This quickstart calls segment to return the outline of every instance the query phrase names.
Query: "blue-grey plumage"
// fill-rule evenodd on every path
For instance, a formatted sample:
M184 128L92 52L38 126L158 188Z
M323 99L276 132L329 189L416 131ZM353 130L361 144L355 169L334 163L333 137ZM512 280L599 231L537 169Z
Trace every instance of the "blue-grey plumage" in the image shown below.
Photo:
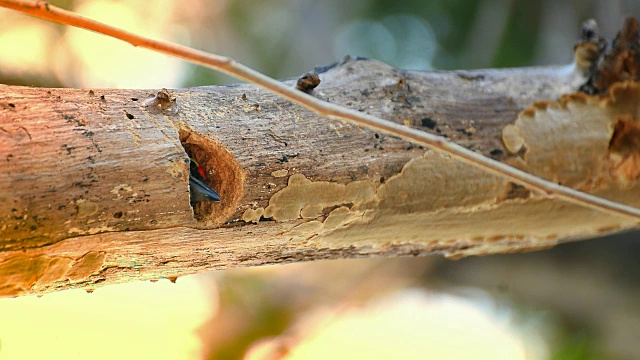
M204 180L200 174L197 163L193 160L191 160L190 165L190 175L189 180L191 199L192 202L217 202L221 201L219 194L212 188L205 183Z

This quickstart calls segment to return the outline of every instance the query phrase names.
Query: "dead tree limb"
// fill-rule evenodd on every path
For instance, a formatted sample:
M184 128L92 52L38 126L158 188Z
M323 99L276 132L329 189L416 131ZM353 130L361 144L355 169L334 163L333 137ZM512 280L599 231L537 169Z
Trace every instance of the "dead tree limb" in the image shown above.
M453 257L544 248L566 241L638 226L632 219L601 213L537 195L507 181L406 141L335 121L328 121L252 85L172 90L52 89L0 86L0 294L9 295L44 292L74 287L91 288L98 284L183 275L214 269L332 258L413 255L440 253ZM601 51L578 48L591 54L586 67L578 56L577 66L427 73L397 70L376 61L352 59L318 70L322 83L313 91L317 98L444 136L476 151L555 182L633 206L640 206L637 184L639 157L637 114L640 90L633 78L595 86L592 65ZM207 171L209 183L220 192L223 202L190 205L187 156L193 156ZM577 91L587 84L603 94L590 96Z
M530 190L534 190L546 196L558 198L571 203L613 214L627 216L635 220L640 220L640 209L594 195L544 179L527 172L477 153L437 135L422 131L342 106L319 100L308 93L320 82L316 73L300 78L295 89L286 85L232 59L221 55L207 53L178 44L149 38L90 19L39 0L0 0L0 6L10 8L43 19L92 31L124 41L130 44L186 60L225 73L234 77L265 88L324 117L346 121L352 124L400 138L441 152L455 159L482 170L505 178ZM218 198L217 192L212 198ZM589 28L590 34L594 32Z

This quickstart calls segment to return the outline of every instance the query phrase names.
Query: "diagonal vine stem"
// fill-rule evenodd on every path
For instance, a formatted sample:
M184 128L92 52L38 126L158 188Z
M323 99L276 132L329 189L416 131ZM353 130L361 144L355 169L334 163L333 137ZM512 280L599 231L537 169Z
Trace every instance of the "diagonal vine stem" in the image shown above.
M548 196L589 208L616 215L621 215L640 220L640 209L599 197L543 179L467 149L442 137L418 130L340 106L322 101L286 85L227 57L208 53L170 42L154 40L83 17L74 13L37 0L0 0L0 6L16 10L39 18L96 32L125 41L135 46L149 49L223 72L236 78L255 84L298 104L324 117L342 120L402 138L411 142L437 150L466 163L507 179L515 183L540 192Z

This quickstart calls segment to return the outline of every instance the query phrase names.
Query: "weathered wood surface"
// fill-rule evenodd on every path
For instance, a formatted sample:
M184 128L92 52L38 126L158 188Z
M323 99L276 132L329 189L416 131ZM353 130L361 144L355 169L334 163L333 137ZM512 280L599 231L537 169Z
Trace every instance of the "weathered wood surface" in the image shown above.
M169 90L175 104L156 99L157 90L83 89L52 89L0 86L0 294L9 295L44 292L74 287L93 288L96 284L174 276L224 268L332 258L412 255L441 253L452 257L543 248L565 241L637 226L632 221L537 196L508 182L399 139L317 116L252 85L242 85ZM322 82L314 94L319 98L441 135L484 154L570 186L633 205L640 205L634 174L627 176L614 172L626 157L608 149L621 110L613 106L623 101L638 101L635 82L618 91L622 100L604 100L578 95L559 103L537 104L516 122L519 113L536 102L555 100L563 94L573 94L587 79L575 66L448 72L415 72L398 70L376 61L351 59L319 72ZM219 204L199 203L193 211L189 202L187 150L208 170L209 180L224 200ZM585 133L580 118L593 113L597 120L587 120Z

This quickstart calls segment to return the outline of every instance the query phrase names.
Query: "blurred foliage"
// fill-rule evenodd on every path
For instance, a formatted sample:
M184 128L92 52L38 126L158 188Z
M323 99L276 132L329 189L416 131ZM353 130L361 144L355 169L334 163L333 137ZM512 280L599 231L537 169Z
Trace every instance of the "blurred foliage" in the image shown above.
M345 53L333 54L325 52L316 57L304 55L313 52L314 48L335 48L334 39L339 36L339 30L351 23L359 21L380 22L393 15L409 15L425 21L433 30L437 46L442 47L445 51L437 52L433 64L440 69L453 69L467 66L464 60L467 45L466 41L476 12L482 5L482 1L474 0L401 1L379 0L358 0L351 2L344 2L337 0L324 1L324 5L313 6L319 1L292 1L272 0L259 2L243 0L234 0L225 14L230 25L251 50L252 56L243 58L242 54L234 54L233 47L227 54L273 77L292 77L318 65L327 65L336 61L345 54L377 58L390 63L395 66L400 66L381 54L365 49L365 53L354 53L354 48L362 48L362 42L369 39L354 39ZM204 74L205 71L196 70L185 79L184 86L192 86L238 82L223 75L215 74ZM526 55L532 52L532 45L522 41L514 52ZM274 31L267 26L260 26L260 31L256 31L256 22L277 23L278 30ZM332 17L331 24L315 24L317 18ZM303 36L311 31L310 41L299 41L295 36ZM519 66L527 62L509 64L506 60L500 62L512 66ZM373 38L369 41L380 43L382 40ZM399 34L394 40L400 40L403 34ZM527 46L528 51L518 51ZM534 28L528 29L530 33L535 32Z
M251 345L260 339L280 335L291 323L294 316L290 304L279 296L275 296L270 284L262 278L251 276L238 276L232 278L232 282L225 282L220 288L220 309L233 310L219 316L215 322L217 327L223 327L228 324L236 329L221 331L232 335L231 339L225 341L212 348L208 355L209 359L231 360L241 359Z
M540 23L540 3L536 1L518 1L514 7L508 19L507 26L508 30L504 32L500 46L496 52L491 65L494 67L499 67L533 65L531 62L534 57L534 52L537 41L538 30ZM576 28L575 33L577 38L580 29ZM557 49L566 51L570 49Z
M594 16L604 28L619 28L623 17L640 12L640 2L628 0L607 4L598 0L562 0L554 1L532 0L437 0L427 1L355 0L347 2L339 0L269 0L257 2L250 0L229 0L214 3L193 1L198 11L190 11L177 5L173 10L175 22L166 26L180 28L184 35L171 39L204 50L229 56L275 78L294 77L315 67L331 64L347 54L380 59L397 67L419 70L442 69L465 69L493 67L513 67L565 63L570 60L573 42L578 38L581 21ZM228 76L192 65L186 65L181 86L185 87L239 82ZM70 81L59 79L53 74L35 79L31 76L20 82L18 77L0 70L0 82L38 86L69 86ZM84 2L79 0L56 0L53 4L72 10ZM57 26L62 35L65 27ZM68 73L77 67L71 64ZM127 1L116 1L123 6Z
M362 15L378 19L390 14L411 14L424 19L432 26L439 46L443 48L449 56L444 57L442 51L434 60L437 69L449 69L465 67L462 57L465 52L466 40L474 20L475 15L482 5L482 1L475 0L427 1L409 1L378 0L369 2L368 11Z
M571 60L573 43L579 36L581 22L593 16L606 25L619 27L623 17L640 10L633 2L609 6L598 5L598 0L563 1L553 2L538 0L441 0L427 1L356 0L349 2L334 0L317 1L303 0L273 0L258 2L243 0L231 1L224 15L233 32L242 43L214 47L215 52L224 49L224 53L277 78L293 77L319 65L327 65L336 61L346 54L375 58L397 67L420 70L439 69L463 69L495 67L514 67L565 63ZM189 86L229 82L228 78L215 75L203 75L201 71L196 71L184 83ZM428 27L422 39L411 36L409 25L413 18ZM415 66L416 61L407 63L403 58L419 56L422 50L422 65ZM424 41L433 42L434 54L425 48Z
M570 329L565 327L557 333L553 350L550 360L590 360L611 359L611 357L606 355L599 347L597 335L590 334L586 327Z

